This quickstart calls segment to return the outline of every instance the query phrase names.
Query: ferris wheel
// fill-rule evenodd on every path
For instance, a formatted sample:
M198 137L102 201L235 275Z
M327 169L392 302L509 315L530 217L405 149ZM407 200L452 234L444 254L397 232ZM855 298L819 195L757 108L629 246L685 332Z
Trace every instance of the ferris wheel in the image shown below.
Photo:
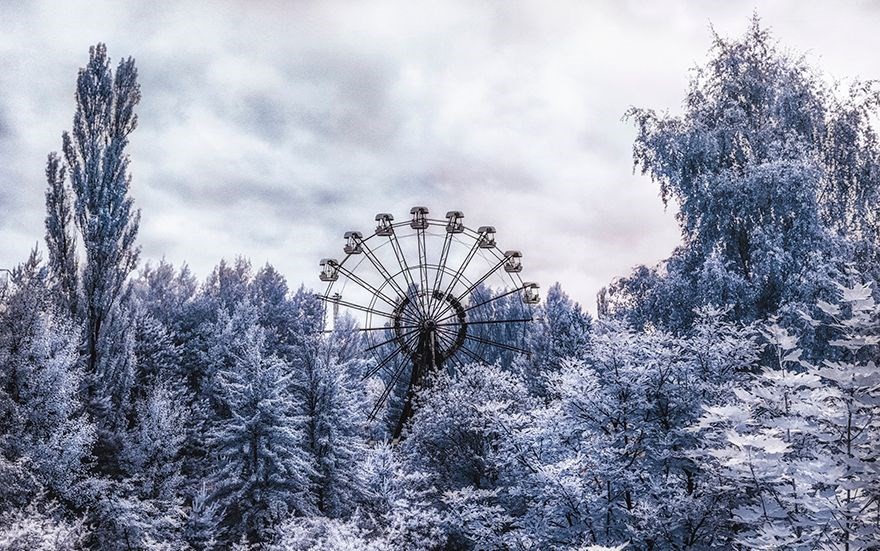
M332 328L343 313L353 317L363 337L362 351L375 359L363 379L378 378L381 383L368 418L374 420L384 409L393 427L393 438L399 438L406 422L413 413L413 395L429 375L442 369L453 370L464 363L481 362L527 354L526 336L527 324L533 320L533 306L539 302L538 284L521 280L522 254L515 250L502 251L496 243L494 226L480 226L476 231L464 225L461 211L448 211L444 219L429 218L426 207L413 207L407 220L396 222L391 214L381 213L375 216L376 228L368 237L358 231L346 231L343 260L328 258L320 260L320 280L328 284L321 298L325 303L325 325Z

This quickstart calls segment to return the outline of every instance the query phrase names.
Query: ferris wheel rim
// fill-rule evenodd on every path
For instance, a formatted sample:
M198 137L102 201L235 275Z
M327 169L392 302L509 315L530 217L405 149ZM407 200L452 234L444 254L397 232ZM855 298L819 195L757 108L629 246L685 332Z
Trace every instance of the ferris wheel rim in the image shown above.
M355 269L367 259L366 255L351 253L346 253L342 260L337 262L337 266L344 266L351 256L363 256L356 264ZM481 248L480 251L490 251L493 256L498 260L505 258L500 248L496 244L488 248ZM462 225L463 230L461 233L467 234L471 239L479 239L482 234L468 226ZM511 280L512 283L521 287L524 283L519 273L515 272L505 272ZM329 299L333 286L338 282L332 281L328 283L323 296L325 299ZM446 221L437 219L427 219L428 224L432 226L445 226ZM365 243L370 240L377 237L386 237L375 231L373 233L361 239L361 243ZM407 221L400 221L390 225L394 228L401 227L409 227L410 223ZM417 233L410 233L400 236L405 238L417 236ZM381 244L373 250L389 245L391 241L390 240ZM393 275L397 275L405 271L401 269ZM458 242L462 244L466 244L466 242L459 240ZM346 280L343 284L343 289L347 282Z
M386 269L388 276L376 289L379 293L370 291L371 299L366 308L364 322L369 329L381 329L373 324L373 315L377 314L387 319L394 319L392 312L375 311L376 303L386 286L395 287L394 283L398 283L397 278L401 275L427 268L446 275L456 275L456 270L449 266L432 263L409 264L404 262L395 273ZM466 235L468 239L464 240L453 234L445 232L433 236L451 236L451 239L461 245L469 245L487 261L486 252L501 263L507 258L496 244L489 248L476 247L483 233L462 224L461 234ZM363 253L349 253L337 264L341 269L354 256L361 256L353 268L358 269L370 255ZM375 230L373 233L360 239L360 244L365 244L370 240L377 237L388 237L388 240L369 250L375 251L392 243L392 236L381 235ZM473 294L473 281L463 273L459 273L457 279L469 287L468 291L457 297L458 302ZM512 289L516 291L525 289L525 285L518 272L505 272L513 285ZM330 301L334 286L339 282L330 281L323 296L326 302ZM428 225L435 227L446 225L446 220L428 219ZM395 232L394 239L418 237L419 231L399 235ZM411 225L407 220L393 223L392 228L407 228ZM373 348L372 355L378 363L385 359ZM399 300L407 297L400 292L399 287L395 291ZM342 289L351 281L351 277L346 277L342 283ZM369 333L366 339L371 347L375 345ZM383 297L384 301L391 307L392 302ZM428 294L427 289L419 292L420 295ZM443 314L449 310L444 310L438 313ZM346 269L347 273L355 271ZM449 319L448 317L437 321Z
M404 418L412 414L410 392L431 366L449 368L471 362L490 363L482 356L487 347L495 347L496 361L507 353L528 354L525 324L534 320L533 307L538 301L537 284L524 282L520 273L522 265L519 251L501 249L495 241L494 226L481 226L478 231L463 224L461 211L449 211L446 220L427 217L428 209L414 206L412 220L403 219L395 222L390 214L378 214L376 230L365 237L358 231L345 232L347 242L341 260L322 259L321 281L328 282L321 296L325 323L329 305L334 304L334 321L339 305L360 313L353 318L362 320L362 345L375 361L363 376L364 380L382 372L384 386L368 418L373 419L410 365L410 380L404 405L395 433L399 435ZM436 245L429 255L428 237L443 239L443 248L436 262L429 261L437 252ZM357 286L354 298L346 301L340 291L346 291L349 285ZM490 304L522 291L521 300ZM500 333L489 329L490 324L501 324ZM393 260L381 249L391 246ZM505 281L500 289L491 277ZM460 253L470 247L463 261ZM426 338L432 339L430 348L426 348ZM519 338L523 345L513 346ZM454 263L448 263L452 251ZM414 246L418 256L413 258Z

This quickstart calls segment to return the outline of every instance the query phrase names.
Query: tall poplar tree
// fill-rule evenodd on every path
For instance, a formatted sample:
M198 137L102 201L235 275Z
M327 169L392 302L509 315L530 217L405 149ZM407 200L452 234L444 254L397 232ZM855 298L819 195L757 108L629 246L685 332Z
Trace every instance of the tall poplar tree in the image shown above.
M72 132L63 134L63 153L74 196L74 220L81 235L85 253L81 284L83 317L85 322L87 353L86 364L89 375L96 371L101 348L102 328L122 292L126 279L136 266L140 250L135 244L141 212L133 209L133 201L129 194L131 179L129 172L129 155L124 151L138 120L133 110L141 98L134 60L130 58L121 60L114 75L103 43L90 48L90 58L87 66L79 71L76 90L76 107Z

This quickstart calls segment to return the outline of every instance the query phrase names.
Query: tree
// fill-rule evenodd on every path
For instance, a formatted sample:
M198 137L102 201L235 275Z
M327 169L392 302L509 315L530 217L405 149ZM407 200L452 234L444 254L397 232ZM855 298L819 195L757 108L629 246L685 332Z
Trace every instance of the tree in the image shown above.
M626 115L638 128L633 150L635 167L659 184L662 201L676 203L683 244L658 269L637 268L632 276L613 282L604 295L603 311L625 317L639 326L660 325L679 332L693 324L693 310L701 305L732 306L734 318L750 321L778 313L793 320L795 310L830 295L834 280L842 276L841 263L858 260L855 250L876 251L872 198L879 192L874 175L878 149L868 113L876 112L876 98L841 103L807 64L780 51L755 16L745 36L733 41L714 35L710 61L695 71L681 116L662 115L650 109L631 108ZM860 268L872 270L869 261Z
M81 414L82 405L77 394L82 382L77 353L78 333L62 312L57 312L49 285L47 271L34 250L27 262L13 270L10 281L12 288L0 307L0 407L0 470L4 479L0 493L0 511L8 507L19 508L34 500L40 491L49 499L69 503L84 475L84 468L94 436L94 428Z
M291 334L296 328L292 327L295 310L288 296L289 292L286 280L271 264L267 264L257 272L249 284L248 291L248 299L258 312L259 322L266 332L267 345L272 352L288 359L291 353Z
M125 472L129 474L138 496L145 500L152 500L158 509L166 513L156 523L161 524L165 520L166 539L171 535L166 533L175 530L178 522L173 513L182 500L183 481L179 454L185 442L185 414L179 394L175 392L171 383L162 380L148 387L144 396L136 400L133 414L134 426L127 434L121 457Z
M212 551L218 545L217 538L220 532L221 511L219 505L211 502L209 492L203 483L192 499L192 503L187 517L183 535L183 539L191 546L198 551Z
M589 342L589 335L592 324L591 316L587 313L562 290L561 285L557 282L548 290L544 306L545 319L543 321L545 328L546 349L543 351L551 365L558 365L564 358L581 358L585 356L588 350Z
M301 518L297 517L289 520L279 530L280 535L279 542L270 549L281 551L295 550L308 551L328 551L332 550L357 551L388 551L392 549L383 538L372 536L360 526L357 518L341 520L323 517L311 517Z
M133 283L134 293L140 306L152 318L160 322L166 331L170 332L176 345L181 345L186 338L188 310L197 294L198 288L197 282L185 263L179 270L163 259L155 266L148 263L142 270L138 278Z
M404 456L411 459L416 466L433 475L441 490L456 489L469 485L479 489L491 489L495 487L501 461L499 442L505 438L505 416L528 409L530 400L523 382L515 375L495 365L468 364L458 369L454 377L443 373L435 375L432 381L419 394L417 412L402 444Z
M87 376L86 406L95 423L97 430L97 438L92 452L96 460L94 467L95 472L111 476L121 475L120 457L134 411L133 401L137 375L136 334L136 323L134 305L128 300L112 309L102 323L102 337L99 342L98 353L99 361L95 372Z
M76 255L76 238L73 217L73 209L71 193L66 184L66 169L56 153L49 153L46 170L48 188L45 197L47 214L45 219L47 248L49 253L49 270L54 280L55 291L60 304L75 318L77 313L79 284L78 263Z
M589 349L589 341L592 328L592 318L562 290L561 285L557 282L548 291L545 299L534 316L536 319L528 325L527 335L531 354L528 358L522 356L515 358L513 364L522 374L531 391L540 396L546 395L547 376L561 369L565 360L586 359Z
M62 518L57 504L50 504L46 507L40 507L34 502L26 507L0 516L0 548L9 551L76 551L83 549L89 532L81 520L70 522Z
M274 270L266 268L255 279L255 291L262 305L262 316L274 335L278 353L288 361L292 369L292 388L305 431L305 446L312 457L315 473L311 486L318 510L327 517L340 518L350 514L363 500L363 490L357 470L365 453L366 399L360 380L368 365L358 354L360 337L353 318L343 315L335 323L333 332L325 336L321 334L323 315L321 301L301 287L291 298L284 298Z
M76 104L72 132L63 134L63 152L74 196L74 218L85 248L85 261L81 280L83 301L82 313L86 327L86 365L88 375L94 375L98 369L105 324L120 296L127 278L137 264L139 249L135 244L141 212L132 210L133 202L130 196L129 156L125 151L131 132L136 128L137 120L134 109L141 97L134 60L130 58L121 60L114 75L103 43L90 48L88 65L79 71L76 90ZM53 216L50 211L53 229L49 231L53 242L60 240L62 216ZM61 254L61 249L53 244L53 254ZM55 211L61 208L54 200L51 205Z
M370 499L364 503L368 518L367 527L376 533L379 546L384 543L390 549L432 550L442 548L446 540L445 517L439 510L439 502L436 489L430 483L431 475L403 463L402 459L392 446L385 443L379 443L368 451L362 466L366 492Z
M454 377L440 372L417 395L418 407L400 446L405 471L411 475L417 487L429 487L430 504L445 515L441 527L449 546L455 548L499 548L504 542L504 535L512 523L503 502L507 492L518 484L505 476L511 453L505 443L524 419L523 414L533 403L523 381L516 375L498 366L471 363L457 369Z
M819 191L823 218L828 226L856 243L858 265L870 272L873 279L877 279L877 272L871 269L870 262L876 261L880 224L875 208L880 190L876 183L876 176L880 167L880 143L873 122L880 105L880 91L875 81L860 82L856 80L843 98L836 96L831 98L832 106L827 120L822 162L827 168L827 176L823 181Z
M234 263L230 265L223 259L215 268L204 283L202 291L204 296L214 302L215 306L230 312L248 297L250 283L253 277L251 262L244 257L237 257Z
M566 359L558 370L548 375L545 404L528 412L506 444L510 461L504 478L515 481L507 492L517 497L515 525L517 541L540 548L553 546L614 545L627 541L640 548L723 548L730 544L727 517L731 497L716 481L717 473L704 467L700 457L702 442L687 428L701 416L701 403L716 403L731 396L734 382L757 361L757 348L750 336L750 329L723 321L724 310L699 311L693 333L685 338L658 331L638 332L618 322L599 322L592 332L590 353L584 359Z
M737 539L742 546L768 548L791 548L869 549L878 542L880 513L880 478L875 467L878 435L877 405L880 401L880 373L876 365L880 311L869 286L858 284L840 289L840 299L834 303L818 302L824 322L807 316L810 323L827 325L838 334L830 345L847 351L843 358L830 360L821 356L810 362L798 346L798 338L771 320L762 331L775 360L741 386L727 402L707 409L697 426L710 450L708 464L714 464L727 485L737 492L739 501L733 512L742 527Z
M304 445L302 419L296 415L290 388L289 368L276 357L264 356L265 335L261 328L251 325L234 342L232 365L216 374L217 399L226 415L217 419L209 434L208 444L216 459L210 499L224 509L223 521L228 543L244 537L251 543L265 543L271 540L273 527L291 513L312 514L315 510L315 503L309 491L310 480L316 473Z
M295 372L294 381L302 406L307 448L311 454L316 476L311 484L318 510L325 516L341 518L350 514L363 499L363 488L357 471L366 449L363 433L366 424L366 403L364 393L359 384L360 374L366 370L365 361L352 355L346 343L354 336L358 336L352 324L337 323L333 331L324 342L319 342L314 358Z

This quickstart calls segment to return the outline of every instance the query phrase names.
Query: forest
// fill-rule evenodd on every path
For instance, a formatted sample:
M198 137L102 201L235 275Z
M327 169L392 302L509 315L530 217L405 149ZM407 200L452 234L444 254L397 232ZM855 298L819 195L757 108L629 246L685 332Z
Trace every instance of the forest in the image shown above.
M327 332L315 274L291 283L271 265L254 265L245 255L221 260L205 280L198 280L187 266L141 259L138 239L140 212L132 195L128 141L135 131L141 91L133 58L112 62L104 44L93 45L75 83L72 126L45 164L45 240L0 279L0 548L14 550L487 550L880 549L880 290L880 146L876 128L880 107L880 86L872 80L833 85L818 68L783 47L756 16L739 37L710 34L708 61L694 70L679 115L636 106L622 115L635 132L632 166L651 180L680 227L681 244L657 266L638 266L601 289L595 319L557 284L547 290L524 337L531 354L463 363L453 375L439 371L415 394L415 409L400 438L392 438L388 418L368 415L378 388L361 380L374 366L353 320L342 317Z

